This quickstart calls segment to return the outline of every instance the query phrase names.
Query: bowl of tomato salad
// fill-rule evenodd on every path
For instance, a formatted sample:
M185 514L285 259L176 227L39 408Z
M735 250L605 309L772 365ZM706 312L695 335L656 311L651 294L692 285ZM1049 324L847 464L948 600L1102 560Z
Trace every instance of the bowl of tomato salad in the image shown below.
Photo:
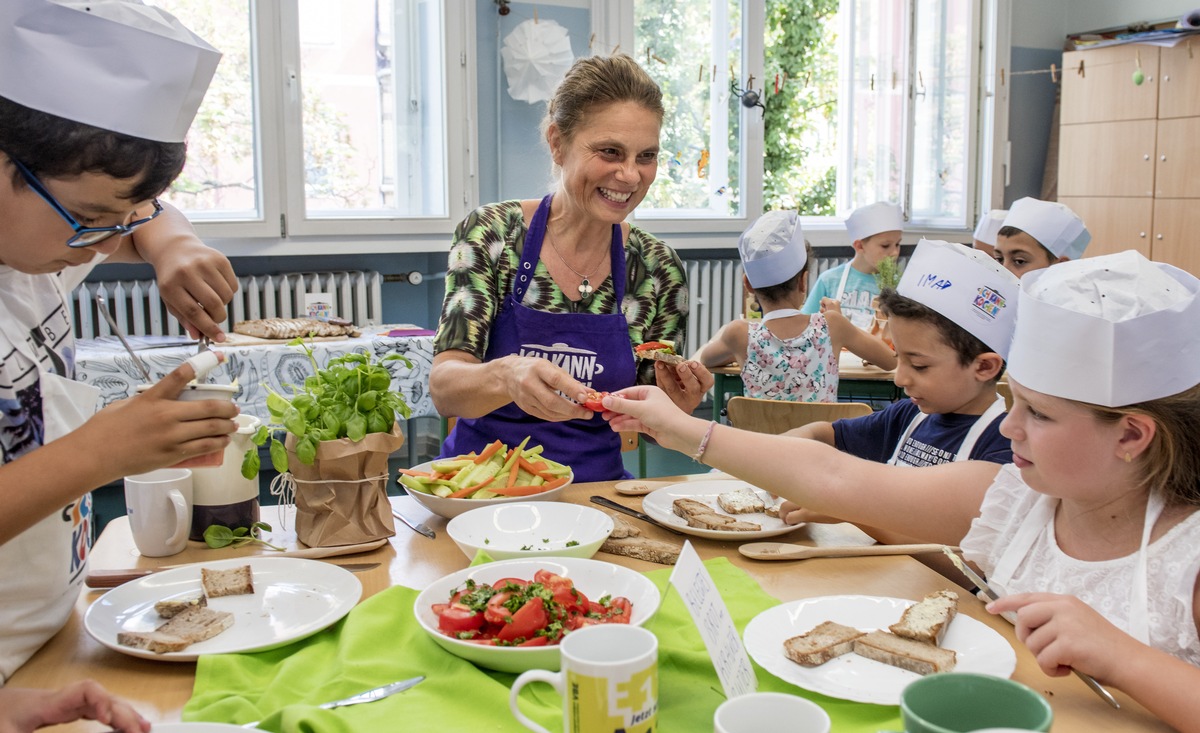
M607 623L644 624L657 611L662 599L657 587L637 571L597 560L574 558L551 558L534 560L506 560L464 569L436 581L418 595L413 612L425 632L443 649L478 666L503 672L518 673L532 669L558 670L560 666L559 643L564 636L586 626Z

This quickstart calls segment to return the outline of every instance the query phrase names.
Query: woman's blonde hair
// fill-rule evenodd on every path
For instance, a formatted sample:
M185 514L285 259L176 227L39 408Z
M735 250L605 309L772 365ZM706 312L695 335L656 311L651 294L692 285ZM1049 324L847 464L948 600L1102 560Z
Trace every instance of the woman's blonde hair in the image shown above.
M604 106L621 102L632 102L640 105L655 114L661 124L665 112L660 87L635 60L625 53L611 56L592 56L577 59L568 71L549 102L541 126L543 138L551 124L555 125L565 142L570 142L583 122L588 111L597 106Z
M1141 415L1153 420L1157 427L1154 438L1138 461L1143 469L1139 487L1148 490L1160 490L1168 504L1200 505L1200 384L1174 395L1133 405L1112 408L1082 403L1102 422L1114 423L1127 415Z

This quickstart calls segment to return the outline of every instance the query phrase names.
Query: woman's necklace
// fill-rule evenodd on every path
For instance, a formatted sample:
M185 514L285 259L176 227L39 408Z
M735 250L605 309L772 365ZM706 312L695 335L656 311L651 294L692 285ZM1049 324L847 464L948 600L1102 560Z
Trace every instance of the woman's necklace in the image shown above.
M581 279L581 284L577 287L582 299L587 299L594 293L595 289L590 283L590 277L596 273L602 266L604 259L602 258L594 267L590 268L590 273L585 275L572 267L561 254L555 242L547 227L547 239L563 265Z

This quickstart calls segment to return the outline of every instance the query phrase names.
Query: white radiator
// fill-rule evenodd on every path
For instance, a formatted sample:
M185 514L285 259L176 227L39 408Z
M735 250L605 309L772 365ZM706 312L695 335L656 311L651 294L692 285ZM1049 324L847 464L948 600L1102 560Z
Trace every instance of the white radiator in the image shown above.
M239 277L239 289L229 307L225 330L231 330L234 322L272 317L295 317L305 313L305 294L326 292L332 296L335 314L361 327L382 324L382 275L376 271L322 272ZM84 339L110 335L112 330L96 309L95 298L97 293L104 293L119 327L129 335L184 335L185 331L177 319L167 312L156 283L151 280L85 282L73 292L72 301L76 338Z

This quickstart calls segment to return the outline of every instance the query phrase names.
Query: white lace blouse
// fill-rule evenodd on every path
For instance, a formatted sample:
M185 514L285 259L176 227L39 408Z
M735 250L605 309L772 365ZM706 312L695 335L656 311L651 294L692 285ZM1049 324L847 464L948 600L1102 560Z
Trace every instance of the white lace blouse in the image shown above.
M1200 568L1200 511L1196 511L1149 546L1148 566L1149 629L1151 645L1200 667L1200 643L1193 615L1193 591ZM1039 532L1031 550L1017 566L1013 577L1003 588L995 587L999 593L1044 592L1073 595L1083 600L1121 630L1130 631L1130 591L1138 553L1111 560L1091 562L1072 558L1058 548L1052 521ZM1040 495L1024 484L1016 467L1011 464L1002 467L986 494L980 512L961 544L964 556L991 576L1001 556Z

